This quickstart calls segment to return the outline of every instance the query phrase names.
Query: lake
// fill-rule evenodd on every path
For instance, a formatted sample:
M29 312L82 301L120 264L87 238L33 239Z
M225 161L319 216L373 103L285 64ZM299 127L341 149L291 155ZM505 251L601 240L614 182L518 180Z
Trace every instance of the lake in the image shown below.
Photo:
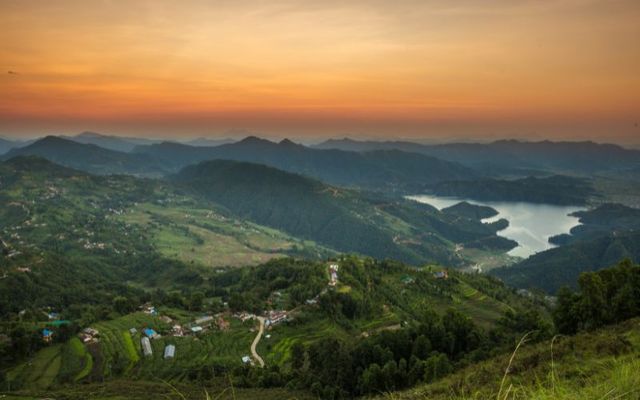
M499 214L494 217L483 220L483 222L491 222L503 218L509 221L509 227L497 233L498 235L517 241L520 245L507 253L511 255L525 258L538 252L546 250L555 246L548 242L548 238L555 235L569 232L571 228L579 224L578 218L568 215L573 212L586 209L584 207L574 206L564 206L518 202L501 202L483 201L426 195L415 195L406 197L422 203L429 204L440 210L458 203L462 201L466 201L472 204L483 205L494 208Z

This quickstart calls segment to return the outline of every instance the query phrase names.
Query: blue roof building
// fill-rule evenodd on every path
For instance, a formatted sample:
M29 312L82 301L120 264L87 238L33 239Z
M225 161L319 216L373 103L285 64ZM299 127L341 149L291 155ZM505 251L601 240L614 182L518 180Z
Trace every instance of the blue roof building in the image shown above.
M146 336L150 338L154 339L160 336L156 331L150 328L145 328L143 331Z
M45 328L45 329L42 330L42 335L43 339L45 342L49 342L52 340L53 334L54 332L51 330Z

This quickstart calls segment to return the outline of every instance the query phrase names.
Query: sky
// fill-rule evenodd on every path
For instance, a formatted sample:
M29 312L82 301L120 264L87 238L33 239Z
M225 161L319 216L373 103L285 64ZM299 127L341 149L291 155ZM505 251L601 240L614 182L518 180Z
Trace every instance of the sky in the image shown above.
M307 1L271 0L267 1L223 0L195 1L133 0L1 0L0 5L0 136L21 137L76 133L89 130L112 134L163 137L223 136L230 130L245 129L270 136L452 139L486 139L508 137L528 139L587 139L625 143L640 142L640 0L531 0Z

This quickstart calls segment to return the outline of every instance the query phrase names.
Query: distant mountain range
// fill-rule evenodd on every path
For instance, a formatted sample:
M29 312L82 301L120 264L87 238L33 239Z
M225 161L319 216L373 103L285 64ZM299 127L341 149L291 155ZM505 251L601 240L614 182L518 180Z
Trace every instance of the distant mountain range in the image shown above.
M84 144L92 144L106 149L123 152L129 152L134 149L137 145L146 145L160 142L158 140L133 137L125 137L106 135L93 132L83 132L74 136L59 136L62 138Z
M33 141L25 141L13 140L0 137L0 155L4 154L6 153L12 149L25 146L32 142Z
M338 150L322 150L306 147L286 139L278 143L255 137L248 137L238 142L214 147L196 147L167 142L148 146L138 146L133 152L151 156L159 160L165 165L176 170L199 161L218 159L253 162L316 178L331 184L365 188L416 192L422 190L429 184L443 181L474 177L477 173L458 164L419 154L402 152L397 150L383 150L362 153Z
M502 140L486 144L476 143L458 143L431 145L402 141L358 141L346 138L328 140L315 146L320 149L337 149L362 152L378 150L398 150L423 154L458 163L469 167L482 168L486 170L520 171L529 169L536 170L558 172L568 171L590 173L597 171L622 170L640 167L640 150L631 150L612 144L600 144L588 141L582 142L553 142L549 141L529 142L514 140Z
M94 132L86 131L76 135L59 135L60 138L83 144L92 144L110 150L125 152L130 152L137 146L155 144L163 142L163 140L137 137L128 137L111 135L107 135ZM224 144L232 143L236 140L229 138L220 138L222 139L200 137L199 138L181 141L176 140L177 143L182 143L194 146L218 146ZM43 138L23 141L17 140L12 140L0 137L0 155L7 153L10 149L26 146Z
M350 139L331 139L316 145L305 147L286 139L278 143L252 136L238 142L230 138L200 138L183 141L167 141L135 137L122 137L90 132L84 132L74 136L60 136L62 138L84 144L93 144L106 149L123 152L153 153L166 163L165 168L175 171L189 164L210 159L229 159L262 163L294 172L306 174L337 184L353 183L362 179L340 179L344 174L328 171L320 175L319 169L336 169L357 166L340 164L341 160L330 157L337 151L362 153L363 158L392 158L381 162L394 161L392 156L401 153L406 157L411 157L416 168L425 169L415 156L406 156L405 153L415 153L441 160L440 167L452 166L441 162L455 163L458 172L464 171L461 166L474 169L474 176L505 177L518 177L554 174L591 174L597 172L624 174L632 178L640 177L640 150L628 149L612 144L600 144L592 142L553 142L549 141L529 142L514 140L502 140L489 143L469 143L425 144L406 141L361 141ZM35 141L17 141L0 138L0 156L11 149L31 144ZM331 159L336 165L316 165ZM428 170L435 170L432 175L441 171L433 164ZM230 131L234 135L251 133L246 131ZM302 165L299 158L306 158L310 155L314 155ZM363 174L357 168L352 174ZM443 176L439 181L447 180L451 177ZM405 164L398 172L404 173ZM335 152L319 153L318 150ZM293 155L293 149L297 149L297 155ZM283 154L285 147L290 151Z
M20 156L38 156L61 165L96 174L117 174L150 175L160 175L164 172L158 161L141 154L134 155L127 153L111 150L92 144L84 144L54 136L48 136L27 146L12 149L1 158L5 160Z
M233 143L237 140L230 138L215 139L200 137L202 138L198 138L191 140L181 142L191 146L206 147L212 147L227 144Z
M586 179L566 176L555 175L547 177L529 177L518 179L505 180L499 179L483 179L443 182L435 184L430 188L431 192L439 196L466 198L481 201L507 201L567 205L585 205L587 200L597 195L590 182Z
M6 159L23 155L35 155L66 166L98 174L124 173L153 176L176 172L185 166L207 160L220 159L254 162L319 179L331 184L380 190L415 192L423 190L426 185L442 181L472 177L476 174L466 167L419 154L401 152L396 150L361 153L336 150L316 150L285 140L279 143L253 137L246 138L240 142L211 147L193 146L171 142L137 146L130 152L111 150L95 144L85 144L61 137L49 136L22 148L14 148L1 158ZM117 147L117 142L107 138L84 134L83 139L100 140L103 144L109 139L112 147Z

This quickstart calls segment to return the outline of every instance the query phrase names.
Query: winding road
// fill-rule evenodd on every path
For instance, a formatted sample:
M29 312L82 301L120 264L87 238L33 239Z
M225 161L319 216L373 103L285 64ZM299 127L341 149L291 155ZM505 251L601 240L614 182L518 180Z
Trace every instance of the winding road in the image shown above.
M259 331L253 342L251 346L251 352L253 357L260 365L260 367L264 367L265 364L263 360L258 353L257 354L256 348L264 332L265 321L265 317L257 317L260 323L259 330Z

